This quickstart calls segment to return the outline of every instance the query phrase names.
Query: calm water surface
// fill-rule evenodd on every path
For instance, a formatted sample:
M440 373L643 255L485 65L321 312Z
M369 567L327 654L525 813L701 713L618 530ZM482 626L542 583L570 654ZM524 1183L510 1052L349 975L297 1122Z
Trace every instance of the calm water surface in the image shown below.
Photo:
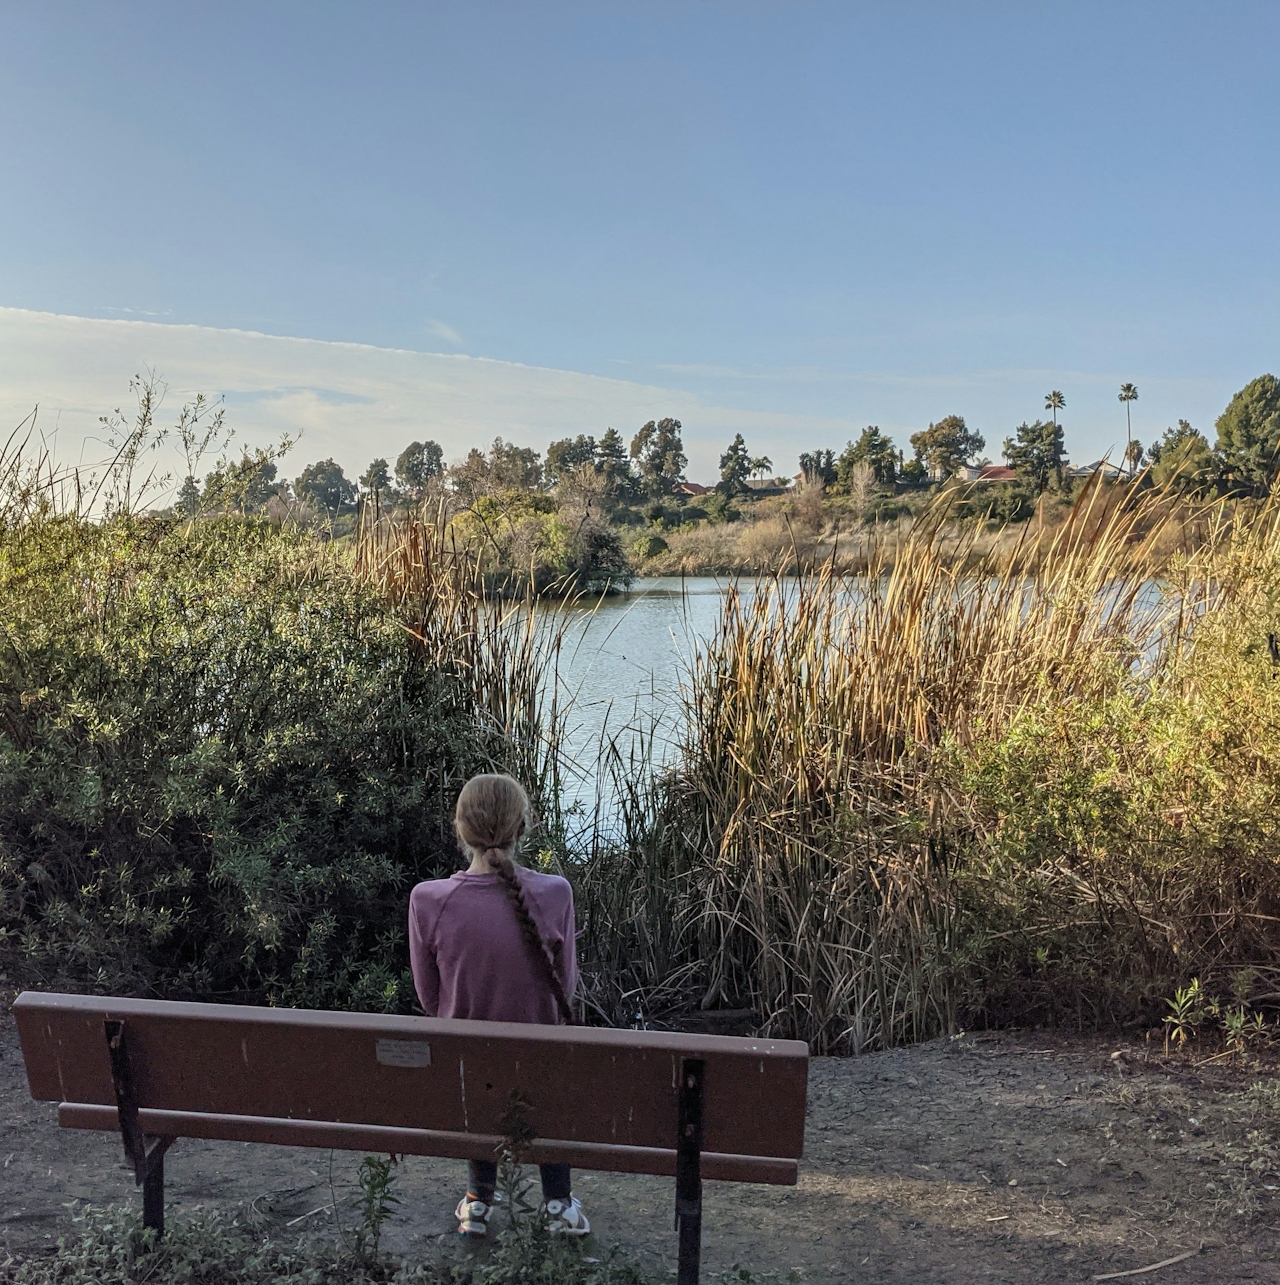
M594 806L601 745L613 738L626 755L640 746L640 739L652 736L651 756L662 762L671 758L680 729L680 690L687 683L697 645L714 633L729 579L668 577L637 580L631 593L565 609L565 634L559 669L560 699L568 708L565 727L567 755L576 766L578 779L566 781L567 802L580 801L589 809ZM742 590L749 593L751 581L741 581Z

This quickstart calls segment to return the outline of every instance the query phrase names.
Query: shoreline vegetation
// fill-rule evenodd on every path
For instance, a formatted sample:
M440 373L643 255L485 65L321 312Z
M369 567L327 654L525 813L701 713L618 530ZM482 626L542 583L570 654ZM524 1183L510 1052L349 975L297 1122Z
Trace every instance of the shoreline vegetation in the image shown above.
M498 438L449 464L434 440L411 441L394 461L375 458L354 482L332 458L308 464L290 481L280 471L296 440L237 453L221 406L200 396L183 408L172 430L156 426L166 387L153 372L132 382L138 410L130 423L119 411L102 422L118 461L140 466L165 442L180 448L180 479L147 471L132 484L149 492L151 510L180 520L236 515L306 530L343 545L359 543L363 526L428 520L446 525L451 544L478 564L486 592L498 596L574 597L625 591L633 579L653 576L762 575L808 571L830 560L845 574L884 564L886 546L902 544L916 525L947 511L947 541L970 559L1013 546L1025 560L1050 542L1082 490L1096 479L1113 492L1114 504L1154 490L1180 509L1179 538L1186 539L1206 501L1255 502L1271 493L1280 442L1280 379L1264 374L1237 392L1216 422L1214 443L1184 419L1146 447L1129 435L1121 460L1071 464L1063 422L1066 400L1057 390L1044 399L1053 419L1021 423L1001 443L1002 465L990 462L986 440L957 414L943 416L900 446L872 424L845 445L800 452L794 475L772 474L774 461L752 453L739 433L719 457L719 477L704 484L688 480L682 423L672 417L649 421L627 440L615 429L552 441L543 452ZM48 477L63 486L101 487L111 465L87 478L75 470L64 477L47 463ZM1126 383L1119 394L1127 413L1138 391Z
M1155 1027L1185 1009L1184 1026L1270 1038L1280 969L1280 513L1264 469L1252 491L1222 473L1114 478L1097 468L1066 496L1047 487L1027 521L964 512L969 492L941 484L913 515L864 528L856 559L780 557L748 598L730 588L719 627L695 658L674 762L649 762L642 741L602 747L617 816L564 811L555 671L562 633L552 561L517 577L497 553L557 521L570 554L594 528L532 504L526 526L477 502L463 514L429 496L409 511L369 503L347 531L228 504L187 513L146 507L155 412L143 387L139 416L97 474L63 474L19 435L0 458L0 984L320 1007L412 1011L402 909L411 883L455 868L449 804L473 771L505 767L529 784L542 821L528 859L566 873L578 889L587 1020L626 1025L738 1022L769 1035L805 1038L816 1053L856 1053L977 1026ZM197 402L178 421L181 442L209 441L218 416ZM830 502L816 483L776 503L843 503L836 480Z
M763 1016L767 1033L805 1038L816 1052L858 1052L979 1025L1160 1026L1176 989L1197 977L1252 1017L1251 1001L1276 991L1280 776L1280 542L1273 503L1244 518L1217 506L1188 550L1171 537L1178 518L1157 497L1110 507L1101 486L1081 497L1065 522L1029 562L1018 545L944 552L942 521L918 526L883 571L845 581L829 567L760 587L747 602L731 592L720 628L697 657L676 769L630 796L625 843L600 842L589 864L617 946L602 975L642 993L653 977L705 1008L737 1006Z

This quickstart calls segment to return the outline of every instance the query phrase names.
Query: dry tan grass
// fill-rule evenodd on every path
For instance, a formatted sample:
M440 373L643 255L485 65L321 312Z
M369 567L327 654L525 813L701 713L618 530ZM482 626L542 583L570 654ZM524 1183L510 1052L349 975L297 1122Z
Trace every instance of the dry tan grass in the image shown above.
M720 630L697 659L680 768L656 788L647 818L639 799L622 851L598 862L597 914L618 936L601 971L606 990L616 972L655 1005L683 993L706 1007L749 1005L771 1033L802 1036L819 1049L861 1048L919 1038L950 1026L1017 984L1042 945L1098 952L1058 961L1063 981L1030 979L1023 990L1103 993L1136 977L1132 991L1205 951L1222 962L1239 950L1275 951L1255 930L1275 883L1261 847L1224 868L1221 845L1189 846L1191 827L1168 809L1181 767L1165 743L1210 678L1192 666L1193 622L1219 621L1278 554L1274 513L1233 528L1224 510L1199 515L1195 532L1160 496L1132 497L1096 485L1085 491L1062 523L987 542L937 509L879 555L868 576L842 577L831 562L794 579L776 578L748 599L730 593ZM1113 705L1131 719L1156 718L1139 748L1122 744L1108 721ZM1265 720L1249 762L1276 761L1280 731ZM1256 788L1232 817L1275 792L1274 772L1245 768ZM1189 866L1151 864L1158 843L1178 844ZM1024 768L1020 743L1033 760L1041 723L1050 739L1043 762ZM1130 805L1098 773L1133 781ZM1195 557L1168 555L1182 544L1200 548Z

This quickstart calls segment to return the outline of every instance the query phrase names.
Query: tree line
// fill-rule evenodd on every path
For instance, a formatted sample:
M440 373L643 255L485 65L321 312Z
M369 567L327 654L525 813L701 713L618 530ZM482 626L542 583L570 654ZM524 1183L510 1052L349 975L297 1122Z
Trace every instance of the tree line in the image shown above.
M1122 383L1118 396L1126 411L1126 446L1117 469L1132 478L1145 467L1154 483L1187 492L1241 496L1269 495L1280 470L1280 379L1265 373L1236 393L1215 423L1215 444L1183 418L1147 447L1132 435L1131 408L1140 395L1133 382ZM855 488L859 474L881 485L919 486L945 482L969 469L992 463L981 455L987 445L983 436L966 425L963 415L948 415L908 438L913 455L909 458L876 426L869 426L838 455L829 449L800 454L801 477L846 491ZM1051 420L1024 421L1003 441L1001 455L1020 480L1038 495L1053 485L1062 488L1067 462L1065 434L1057 413L1067 406L1063 392L1053 389L1044 400Z
M449 493L465 504L502 492L553 493L607 511L659 503L686 483L687 459L680 420L669 417L646 422L628 442L612 427L597 438L583 433L551 442L544 453L496 437L486 451L474 446L459 462L446 463L441 445L431 439L410 442L393 462L376 457L355 481L331 457L307 465L292 481L279 476L279 463L288 446L244 451L239 460L221 459L200 484L189 472L178 494L176 508L189 515L212 510L262 511L273 503L302 503L332 517L350 511L363 500L390 506L419 503L432 493ZM1122 384L1118 397L1126 412L1126 447L1119 467L1132 478L1145 466L1152 481L1187 493L1260 496L1271 492L1280 464L1280 380L1267 373L1240 389L1217 420L1214 444L1183 418L1147 447L1133 437L1130 414L1139 392L1133 383ZM983 456L985 437L953 413L909 436L910 456L876 425L869 425L840 451L823 448L799 454L797 481L845 493L921 488L940 484L991 462ZM1067 406L1062 391L1052 390L1044 400L1051 419L1022 422L1003 440L1001 454L1020 484L1035 495L1063 484L1068 459L1059 412ZM720 476L711 495L698 501L712 520L729 518L733 500L749 494L773 466L769 457L752 455L739 433L719 458Z

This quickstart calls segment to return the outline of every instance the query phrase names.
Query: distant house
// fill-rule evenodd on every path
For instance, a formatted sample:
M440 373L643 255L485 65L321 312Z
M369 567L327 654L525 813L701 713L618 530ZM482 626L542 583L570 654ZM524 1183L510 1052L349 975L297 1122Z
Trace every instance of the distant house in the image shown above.
M693 496L701 496L709 494L714 488L694 482L683 481L676 484L673 488L673 493L678 495Z
M974 483L997 483L1010 482L1016 480L1016 471L1006 466L986 464L984 465L967 465L960 468L955 475L959 479Z
M1065 470L1065 476L1072 479L1082 479L1090 477L1097 473L1101 473L1105 480L1112 481L1128 476L1125 469L1105 459L1101 459L1088 465L1069 467Z
M752 478L746 480L745 486L753 495L764 496L785 494L791 486L791 479L784 477L775 477L766 479Z

